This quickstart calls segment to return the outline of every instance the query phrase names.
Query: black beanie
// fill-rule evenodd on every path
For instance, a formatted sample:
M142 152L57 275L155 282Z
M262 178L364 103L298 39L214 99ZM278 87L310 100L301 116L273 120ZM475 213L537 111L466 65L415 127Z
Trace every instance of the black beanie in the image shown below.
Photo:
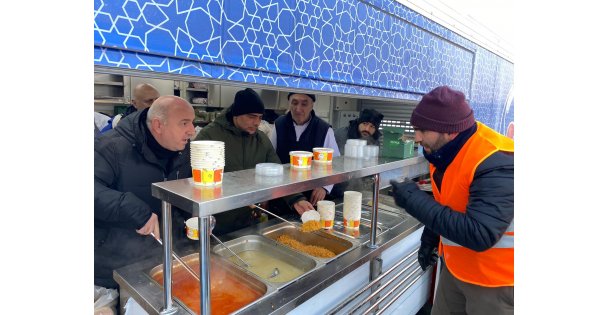
M364 109L359 113L358 123L368 122L372 124L373 124L376 129L379 129L380 125L381 122L384 116L379 112L373 109Z
M309 96L312 100L314 102L316 102L316 98L314 94L299 93L295 92L290 92L287 97L288 101L292 95L297 94L301 94Z
M246 114L255 113L264 114L265 107L260 97L254 90L250 88L246 88L245 90L241 90L236 93L232 107L232 116L238 116Z
M412 113L410 123L413 127L443 133L456 133L461 132L473 126L475 122L473 111L465 99L465 95L461 92L450 88L446 86L439 86L423 96L421 100Z

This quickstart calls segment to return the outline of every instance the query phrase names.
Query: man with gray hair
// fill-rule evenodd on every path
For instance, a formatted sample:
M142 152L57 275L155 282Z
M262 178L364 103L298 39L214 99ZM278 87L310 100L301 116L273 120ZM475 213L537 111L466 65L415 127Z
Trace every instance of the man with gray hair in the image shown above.
M191 177L190 154L189 139L193 136L195 131L193 123L195 116L193 107L184 99L174 96L161 96L150 107L123 118L123 122L96 141L94 150L94 284L102 287L117 288L117 284L112 277L113 270L146 258L162 255L161 246L149 235L160 236L159 221L161 217L161 201L151 195L151 183ZM185 240L183 231L185 219L190 216L174 206L172 213L173 237L176 247Z

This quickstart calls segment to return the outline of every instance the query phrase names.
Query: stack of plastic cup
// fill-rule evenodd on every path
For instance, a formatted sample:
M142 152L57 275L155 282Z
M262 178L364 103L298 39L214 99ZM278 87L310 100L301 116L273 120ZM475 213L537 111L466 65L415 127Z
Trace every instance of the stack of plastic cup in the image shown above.
M343 223L346 228L354 229L358 229L360 224L361 215L362 199L362 193L355 191L344 191L343 216Z
M345 155L346 157L357 158L364 158L364 148L367 144L367 140L355 139L348 139L345 145Z
M366 160L370 159L374 159L378 157L379 153L379 147L375 145L365 145L364 148L364 157Z
M223 171L225 164L225 143L220 141L199 140L201 141L191 141L190 147L191 153L191 164L193 176L193 180L196 185L211 186L219 185L222 183L223 175Z

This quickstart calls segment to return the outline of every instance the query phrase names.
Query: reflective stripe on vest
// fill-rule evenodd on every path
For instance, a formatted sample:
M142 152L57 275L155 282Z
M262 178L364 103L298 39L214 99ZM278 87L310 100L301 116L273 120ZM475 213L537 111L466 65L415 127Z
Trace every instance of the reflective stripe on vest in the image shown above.
M514 235L507 234L507 233L514 232L514 221L512 221L509 227L496 244L495 244L490 248L514 248ZM462 246L442 236L441 240L443 243L443 245L451 246L455 246L462 247Z

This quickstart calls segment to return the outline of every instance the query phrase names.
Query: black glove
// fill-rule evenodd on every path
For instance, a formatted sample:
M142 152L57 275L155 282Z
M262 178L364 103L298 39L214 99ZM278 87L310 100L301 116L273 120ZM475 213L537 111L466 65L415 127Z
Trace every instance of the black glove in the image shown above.
M438 258L438 254L437 247L421 242L421 244L418 253L418 261L423 271L425 271L428 267L433 265L437 263Z
M397 205L403 208L407 211L408 207L407 202L413 192L420 191L420 190L417 184L413 181L411 179L405 178L403 182L399 182L394 179L390 181L393 191L393 196Z

